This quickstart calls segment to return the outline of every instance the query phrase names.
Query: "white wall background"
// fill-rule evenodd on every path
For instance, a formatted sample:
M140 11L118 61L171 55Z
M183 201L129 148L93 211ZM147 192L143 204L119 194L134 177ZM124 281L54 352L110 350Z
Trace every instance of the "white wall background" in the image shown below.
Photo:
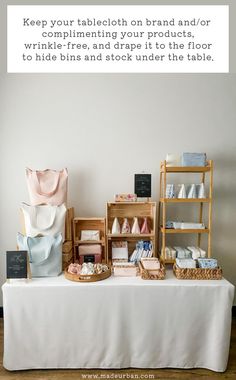
M153 200L158 200L159 164L165 157L167 152L204 151L215 162L214 185L213 229L213 255L219 259L224 271L224 276L236 285L236 243L235 239L236 211L235 193L236 189L236 75L205 75L111 74L70 74L47 74L6 75L5 58L2 57L0 83L0 208L0 283L5 282L5 251L15 249L15 239L19 226L19 205L21 201L28 201L24 170L26 166L39 169L50 168L60 169L66 166L69 171L69 204L75 206L77 216L104 216L106 201L111 200L116 192L133 192L133 174L144 170L153 174ZM5 43L3 38L1 42L3 47Z

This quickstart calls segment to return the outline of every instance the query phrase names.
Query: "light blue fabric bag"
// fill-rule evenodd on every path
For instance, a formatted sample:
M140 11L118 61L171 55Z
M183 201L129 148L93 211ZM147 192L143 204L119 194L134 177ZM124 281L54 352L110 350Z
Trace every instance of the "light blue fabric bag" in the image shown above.
M27 237L18 232L17 237L17 243L20 250L27 250L29 255L30 269L31 267L32 277L45 277L58 276L62 271L62 234L60 233L54 235L35 237Z

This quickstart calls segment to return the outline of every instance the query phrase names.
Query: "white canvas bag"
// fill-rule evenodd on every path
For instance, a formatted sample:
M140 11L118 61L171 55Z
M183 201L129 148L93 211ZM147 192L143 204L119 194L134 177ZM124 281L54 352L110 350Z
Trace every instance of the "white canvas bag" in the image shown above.
M66 208L65 204L59 205L61 206L43 205L31 206L27 204L22 202L21 207L22 212L24 217L25 229L26 235L30 237L34 237L38 235L48 236L49 235L54 235L60 233L62 234L63 241L64 241L65 229L65 224Z

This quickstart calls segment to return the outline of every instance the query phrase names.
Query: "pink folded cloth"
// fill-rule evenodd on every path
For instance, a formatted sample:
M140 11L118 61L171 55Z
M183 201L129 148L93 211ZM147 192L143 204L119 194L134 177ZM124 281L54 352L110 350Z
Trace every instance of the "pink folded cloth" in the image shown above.
M99 244L84 244L79 246L79 255L82 256L91 254L98 255L102 253L102 246Z
M71 263L68 268L68 273L75 274L80 274L81 270L81 265L80 265L76 263Z
M160 269L160 263L158 259L152 258L150 259L141 259L142 263L144 268L148 270L153 270Z

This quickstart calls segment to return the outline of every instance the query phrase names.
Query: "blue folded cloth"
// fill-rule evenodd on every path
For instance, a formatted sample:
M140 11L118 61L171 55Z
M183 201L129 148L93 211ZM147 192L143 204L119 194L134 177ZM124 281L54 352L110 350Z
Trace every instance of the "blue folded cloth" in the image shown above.
M176 251L176 257L180 259L191 259L192 257L191 252L186 248L181 247L177 246L174 247L174 248Z
M206 164L206 154L204 153L183 153L182 156L182 166L205 166Z
M211 269L217 268L218 267L218 263L216 259L210 258L204 258L200 259L199 257L198 262L198 264L200 268Z

